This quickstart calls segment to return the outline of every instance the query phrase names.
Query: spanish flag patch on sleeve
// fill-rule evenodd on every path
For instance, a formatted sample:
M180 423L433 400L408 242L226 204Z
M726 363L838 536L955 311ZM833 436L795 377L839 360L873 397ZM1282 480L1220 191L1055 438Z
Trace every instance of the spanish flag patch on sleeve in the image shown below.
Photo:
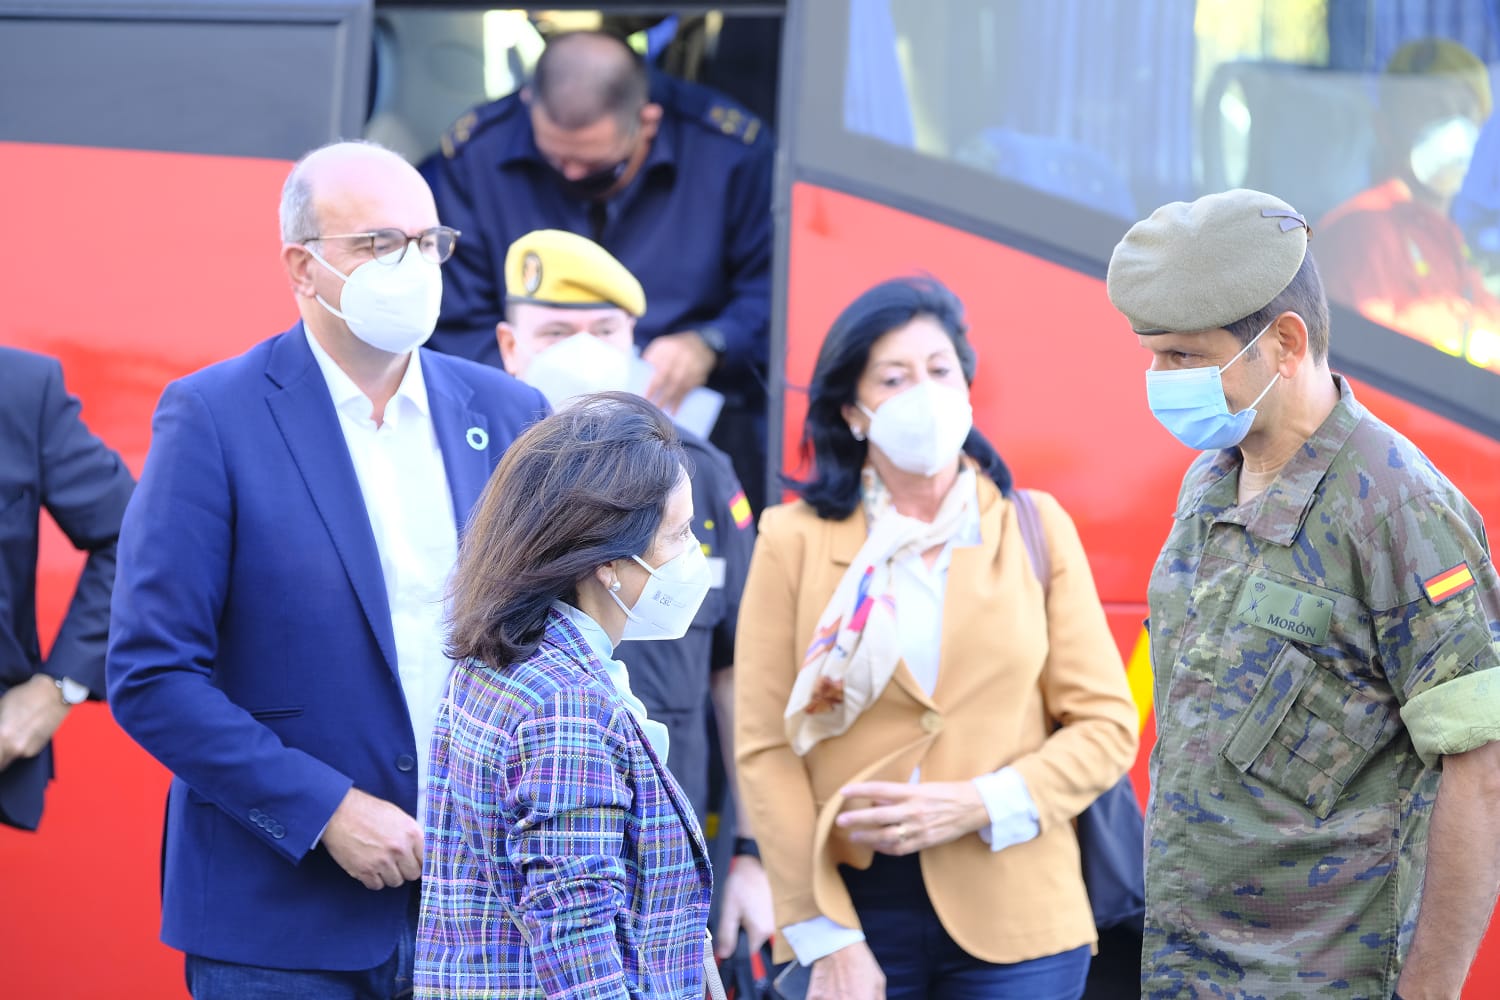
M1464 562L1425 581L1423 587L1431 603L1437 605L1475 585L1475 579L1466 562Z
M738 529L746 529L752 522L752 511L744 491L740 489L729 501L729 511L734 523Z

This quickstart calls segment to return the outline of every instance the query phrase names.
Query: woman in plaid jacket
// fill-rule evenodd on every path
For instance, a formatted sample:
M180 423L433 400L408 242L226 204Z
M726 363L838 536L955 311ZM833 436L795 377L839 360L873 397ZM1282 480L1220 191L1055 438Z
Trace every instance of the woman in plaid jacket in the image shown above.
M427 793L426 850L414 990L418 998L701 998L711 871L693 811L666 768L665 727L648 720L612 650L622 637L671 639L682 633L707 589L709 573L691 528L693 511L683 451L669 420L650 404L629 394L601 394L534 425L509 448L467 529L453 583L450 655L458 662L436 727Z

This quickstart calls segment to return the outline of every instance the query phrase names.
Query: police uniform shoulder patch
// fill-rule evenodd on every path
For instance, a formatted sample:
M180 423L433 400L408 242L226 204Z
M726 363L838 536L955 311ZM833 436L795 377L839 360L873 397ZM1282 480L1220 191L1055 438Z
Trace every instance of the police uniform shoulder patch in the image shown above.
M752 145L761 134L762 124L758 117L736 106L725 103L713 103L706 113L706 121L721 133L727 136L739 138L745 145Z
M478 111L471 109L459 117L443 134L440 141L441 149L445 158L453 158L459 149L469 140L478 121Z
M461 115L443 134L440 140L440 148L445 158L452 159L478 133L492 124L507 119L522 105L518 95L511 96L472 108Z
M1440 604L1452 597L1473 587L1476 581L1466 561L1461 563L1424 581L1423 588L1430 602L1435 605Z

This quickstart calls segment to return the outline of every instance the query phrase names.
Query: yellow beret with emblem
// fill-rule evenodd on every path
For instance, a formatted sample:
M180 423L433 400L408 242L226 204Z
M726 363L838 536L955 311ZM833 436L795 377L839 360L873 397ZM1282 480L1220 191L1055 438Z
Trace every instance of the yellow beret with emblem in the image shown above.
M1168 203L1131 227L1111 255L1106 280L1108 297L1137 333L1194 332L1225 327L1266 307L1290 284L1303 263L1312 231L1303 217L1281 199L1259 191L1238 189L1200 197L1197 201Z
M560 230L536 230L517 239L507 250L505 269L507 301L573 308L617 307L638 318L645 313L646 301L642 286L632 273L602 246L580 235Z

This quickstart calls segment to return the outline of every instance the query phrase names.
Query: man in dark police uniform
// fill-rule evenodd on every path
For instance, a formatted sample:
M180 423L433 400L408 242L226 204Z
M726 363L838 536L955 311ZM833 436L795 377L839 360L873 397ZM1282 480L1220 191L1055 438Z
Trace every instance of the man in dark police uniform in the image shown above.
M446 268L442 315L432 347L498 365L493 329L503 315L505 250L526 232L554 228L587 236L608 250L640 281L653 307L635 329L636 342L657 372L645 395L673 413L688 391L705 384L727 396L711 439L733 457L738 474L757 506L764 499L765 399L772 235L770 201L773 143L761 121L729 99L700 86L649 72L638 55L616 37L591 31L556 36L541 57L528 88L464 114L444 137L441 151L421 167L435 191L441 218L466 234Z
M726 740L732 731L733 657L736 621L755 534L749 504L725 454L680 427L679 433L690 456L695 535L705 550L712 572L712 586L686 635L675 641L622 642L614 652L628 669L631 688L644 704L650 718L666 725L670 736L668 764L703 822L710 813L708 705L713 702L719 734ZM580 235L544 229L521 237L506 253L506 320L498 325L498 349L507 371L542 391L557 410L581 393L632 389L632 331L648 305L640 283L608 252ZM768 883L747 829L740 826L729 876L715 890L721 918L714 935L721 955L734 949L737 925L742 923L756 949L773 929ZM733 787L733 755L726 746L723 755Z

